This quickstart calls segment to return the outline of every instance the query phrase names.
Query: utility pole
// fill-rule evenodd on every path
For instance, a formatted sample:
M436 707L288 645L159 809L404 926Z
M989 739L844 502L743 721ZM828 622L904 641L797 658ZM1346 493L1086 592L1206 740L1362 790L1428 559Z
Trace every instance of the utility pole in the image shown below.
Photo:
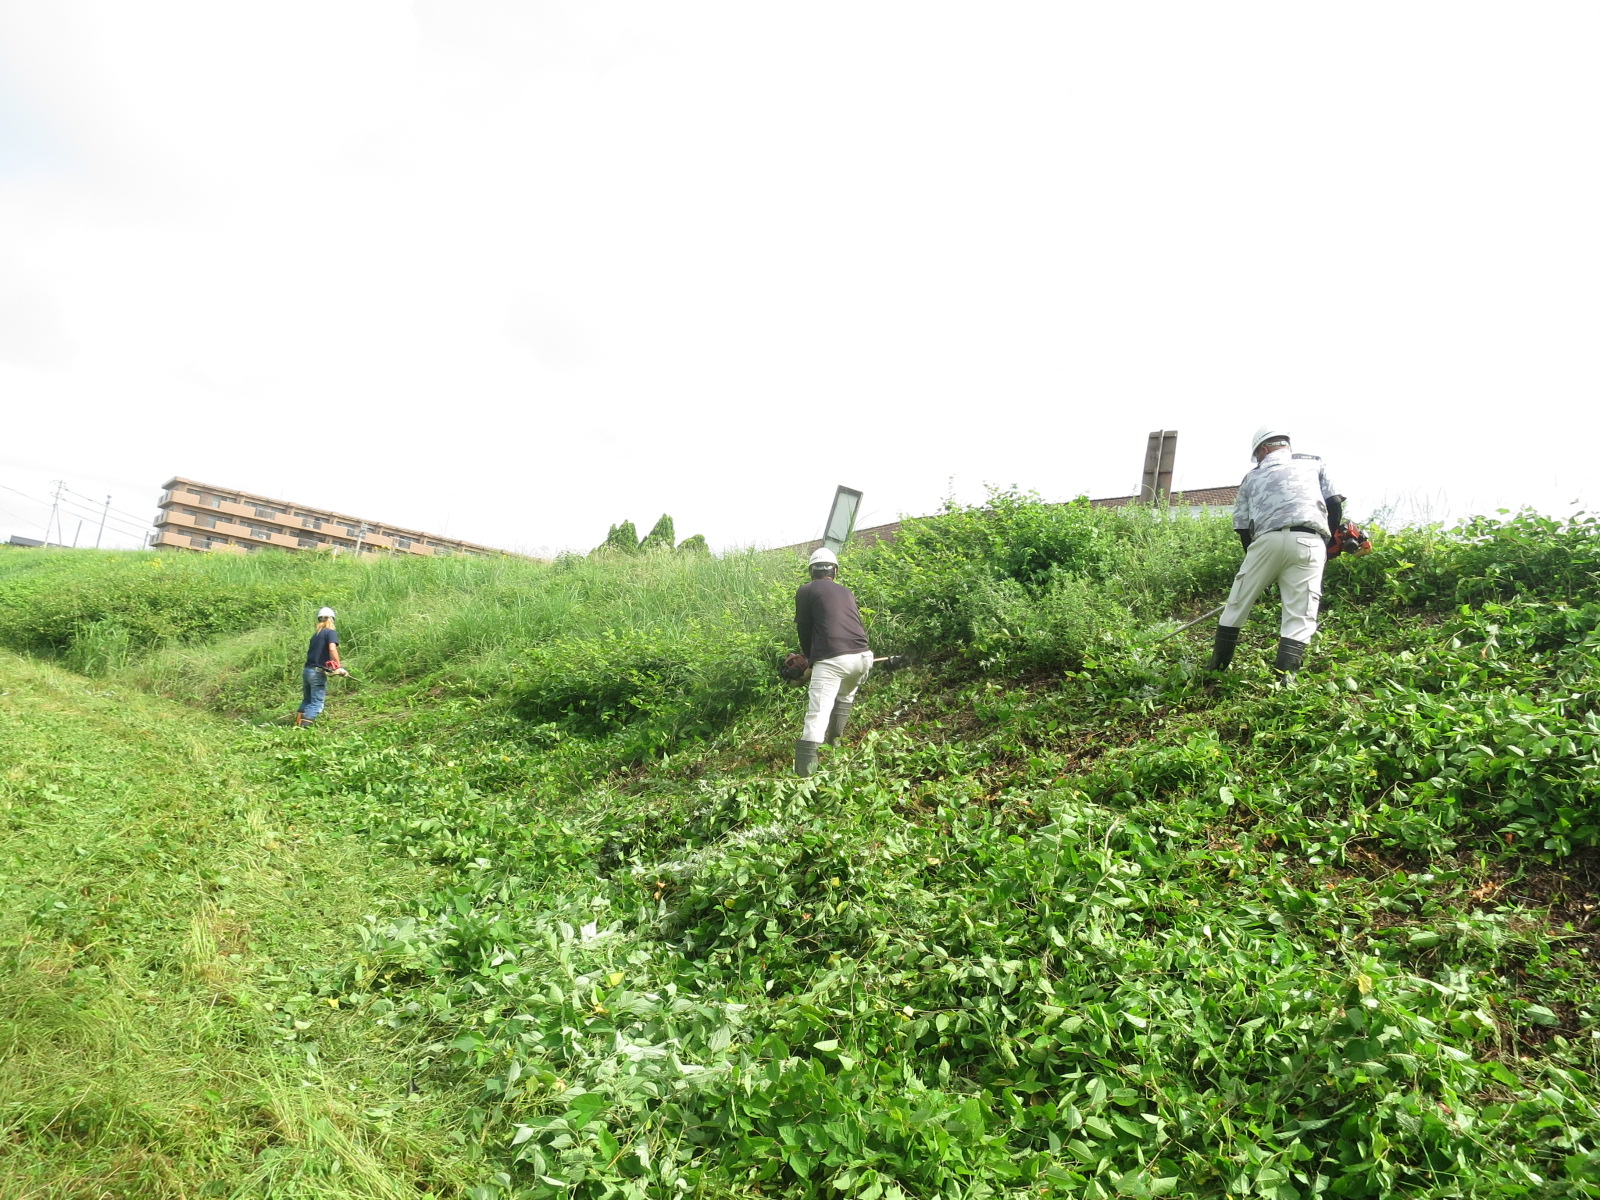
M59 514L60 496L66 485L63 480L56 480L54 484L55 490L50 518L46 528L45 548L50 546L50 531L51 525L55 526L57 534L57 542L59 546L63 533L60 525Z
M72 544L72 548L77 548L78 543L82 528L83 521L80 519L76 525L74 540Z
M108 494L106 498L95 546L96 550L100 548L106 520L108 515L110 503L112 497Z

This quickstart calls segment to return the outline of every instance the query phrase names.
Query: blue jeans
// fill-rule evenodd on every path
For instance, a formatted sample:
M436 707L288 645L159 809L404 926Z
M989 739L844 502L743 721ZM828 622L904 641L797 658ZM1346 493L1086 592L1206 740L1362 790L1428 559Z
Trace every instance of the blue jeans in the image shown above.
M325 703L327 684L327 675L321 668L307 667L303 671L303 699L299 711L309 720L313 720L322 712Z

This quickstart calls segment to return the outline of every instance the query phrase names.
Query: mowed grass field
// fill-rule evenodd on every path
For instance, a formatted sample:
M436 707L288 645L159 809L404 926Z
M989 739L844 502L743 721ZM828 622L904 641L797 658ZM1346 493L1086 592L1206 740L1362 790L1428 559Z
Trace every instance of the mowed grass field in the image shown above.
M9 654L0 654L0 1195L10 1200L87 1200L104 1197L397 1197L456 1186L449 1105L400 1071L369 1023L302 993L306 969L347 952L351 928L365 913L387 911L431 886L429 868L375 852L359 837L317 827L254 788L238 771L228 725L159 699L104 685Z

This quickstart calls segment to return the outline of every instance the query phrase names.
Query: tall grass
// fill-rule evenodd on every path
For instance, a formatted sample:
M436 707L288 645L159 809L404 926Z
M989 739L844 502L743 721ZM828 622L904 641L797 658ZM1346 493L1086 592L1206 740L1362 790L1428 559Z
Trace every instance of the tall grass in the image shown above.
M641 630L663 648L693 628L702 642L753 646L752 672L787 638L791 589L801 572L790 556L745 552L713 556L657 553L634 557L564 558L551 563L520 559L333 559L265 552L245 558L138 553L93 555L49 553L0 555L0 645L59 656L76 671L115 678L169 696L247 714L278 706L298 688L298 671L318 606L337 608L343 655L363 684L391 688L415 684L485 698L506 696L535 649L559 639L581 655L603 631Z
M0 557L0 645L61 656L72 668L240 714L264 714L296 694L300 656L318 606L338 609L343 656L364 686L507 701L540 721L573 717L591 728L674 709L673 698L706 687L722 697L710 709L741 703L761 692L773 655L793 645L791 592L805 575L795 555L746 551L717 556L665 553L536 561L519 559L360 559L263 553L246 557L50 552ZM1167 614L1193 596L1224 587L1237 556L1223 522L1165 518L1148 510L1045 505L1028 496L997 492L983 506L905 522L899 542L845 554L845 580L858 590L877 647L1006 671L1074 667L1103 645L1130 637L1135 622ZM703 718L708 705L688 705Z

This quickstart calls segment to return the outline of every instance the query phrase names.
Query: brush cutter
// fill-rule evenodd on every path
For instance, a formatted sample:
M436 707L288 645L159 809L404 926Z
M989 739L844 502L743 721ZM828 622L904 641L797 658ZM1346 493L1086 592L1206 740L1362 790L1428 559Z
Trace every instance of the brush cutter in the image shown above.
M1346 522L1335 531L1328 544L1328 555L1330 559L1342 553L1354 557L1358 557L1370 553L1372 549L1371 541L1362 529L1354 522Z
M1181 625L1155 641L1152 645L1161 643L1181 632L1221 612L1225 605L1219 605L1205 613Z

